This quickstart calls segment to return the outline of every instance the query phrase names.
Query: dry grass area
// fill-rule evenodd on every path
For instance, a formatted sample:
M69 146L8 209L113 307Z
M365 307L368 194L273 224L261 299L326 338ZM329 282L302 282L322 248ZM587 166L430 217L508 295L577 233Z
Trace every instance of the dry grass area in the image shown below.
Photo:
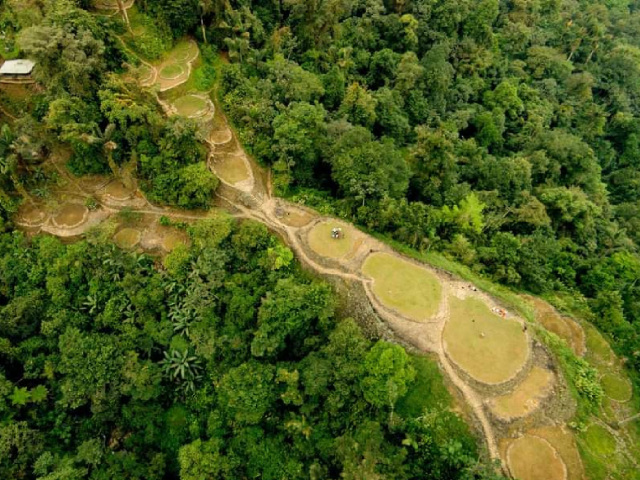
M116 200L126 200L130 198L133 194L133 192L127 189L119 180L115 180L105 187L105 193L111 197Z
M135 247L140 241L141 237L141 233L139 230L131 228L124 228L114 235L114 242L121 248L126 249L130 249Z
M46 215L40 208L35 205L26 203L22 206L18 212L17 217L18 221L22 223L31 224L37 224L41 222L45 219Z
M526 298L533 304L536 312L536 319L544 328L565 340L578 356L583 356L585 352L585 333L581 326L572 319L559 315L553 307L546 302L536 297L527 296Z
M249 180L251 176L247 163L241 156L235 155L221 155L216 157L213 167L216 175L225 182L232 185Z
M584 480L585 476L584 467L573 435L569 429L564 426L547 426L530 430L528 433L547 440L560 455L566 467L568 480Z
M285 213L280 219L283 223L289 226L300 228L306 225L313 220L314 216L310 213L304 210L292 208L286 208Z
M395 255L384 253L375 253L368 256L362 268L363 273L373 279L373 291L377 298L386 306L415 321L426 321L435 316L439 309L442 297L442 288L440 280L436 275L426 269Z
M542 438L532 435L526 434L513 442L509 447L507 453L507 460L510 471L513 477L522 480L562 480L567 478L567 469L562 459L556 450L549 442Z
M463 300L453 296L450 299L450 316L444 328L443 337L447 352L454 362L476 380L490 384L502 383L514 377L526 363L529 353L527 336L518 322L502 318L491 311L486 303L478 298L468 297Z
M88 213L88 209L82 205L67 203L60 209L53 219L54 223L59 227L64 228L72 228L77 226L84 221Z
M500 418L507 420L526 416L537 409L541 401L547 397L553 386L554 378L554 374L548 370L534 365L527 377L512 391L508 394L492 399L489 404L494 414Z
M311 249L320 256L335 259L340 259L353 251L357 240L363 235L349 224L336 220L328 220L319 223L312 228L308 234L308 242ZM331 237L331 232L333 228L342 228L343 237L339 239L335 239Z

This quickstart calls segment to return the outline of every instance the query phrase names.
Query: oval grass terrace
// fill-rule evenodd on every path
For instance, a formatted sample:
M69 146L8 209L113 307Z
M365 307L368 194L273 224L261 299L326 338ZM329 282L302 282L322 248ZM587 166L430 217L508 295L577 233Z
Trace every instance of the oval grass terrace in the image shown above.
M395 255L377 252L367 256L362 268L363 273L373 280L372 289L374 294L383 305L414 321L424 322L434 317L439 310L443 295L442 286L439 278L427 269Z
M514 378L525 365L529 356L529 345L528 338L521 323L508 318L503 318L492 312L487 304L479 298L471 297L461 299L452 295L449 300L449 310L450 314L443 331L443 341L445 350L453 362L474 379L482 383L492 385L501 384Z

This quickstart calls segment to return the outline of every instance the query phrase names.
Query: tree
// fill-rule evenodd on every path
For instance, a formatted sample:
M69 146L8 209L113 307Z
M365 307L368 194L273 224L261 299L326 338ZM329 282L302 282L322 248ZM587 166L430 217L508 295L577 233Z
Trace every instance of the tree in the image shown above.
M263 364L252 360L229 370L221 379L218 388L218 405L221 410L227 412L231 424L248 425L259 424L274 405L276 394L273 383L275 376L275 368L269 364Z
M379 408L387 407L393 412L396 401L404 395L415 378L415 371L405 350L400 346L391 344L381 340L377 342L367 355L364 364L366 373L360 382L366 401Z
M37 80L43 85L55 92L66 91L77 96L88 96L95 90L97 81L104 71L105 67L104 54L105 50L103 42L95 38L89 30L80 29L76 32L70 32L59 26L34 26L21 31L18 40L22 50L37 63L38 67L34 73Z
M373 141L369 132L362 127L355 127L346 132L338 142L334 150L334 156L331 161L332 165L332 177L339 187L343 195L361 202L363 206L369 198L380 199L386 196L397 198L403 196L408 187L409 172L406 162L392 140Z
M350 122L356 125L361 125L370 128L376 120L376 112L375 114L376 103L375 99L367 89L354 82L352 85L348 87L346 93L339 110L340 114L345 115Z

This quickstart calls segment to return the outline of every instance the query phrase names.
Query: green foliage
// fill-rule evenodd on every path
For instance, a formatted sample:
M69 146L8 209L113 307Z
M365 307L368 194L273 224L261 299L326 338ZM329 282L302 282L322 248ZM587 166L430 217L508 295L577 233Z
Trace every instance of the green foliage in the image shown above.
M366 401L379 408L386 407L393 409L397 400L406 394L409 387L415 378L415 371L410 362L410 358L402 347L379 340L367 355L364 365L366 375L360 380Z

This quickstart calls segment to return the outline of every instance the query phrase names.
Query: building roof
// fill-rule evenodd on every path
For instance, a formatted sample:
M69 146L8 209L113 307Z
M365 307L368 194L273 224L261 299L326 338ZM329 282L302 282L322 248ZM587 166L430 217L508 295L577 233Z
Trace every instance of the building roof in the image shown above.
M4 63L0 68L0 75L26 75L30 74L36 64L33 61L25 59L17 59L15 60L9 60Z

